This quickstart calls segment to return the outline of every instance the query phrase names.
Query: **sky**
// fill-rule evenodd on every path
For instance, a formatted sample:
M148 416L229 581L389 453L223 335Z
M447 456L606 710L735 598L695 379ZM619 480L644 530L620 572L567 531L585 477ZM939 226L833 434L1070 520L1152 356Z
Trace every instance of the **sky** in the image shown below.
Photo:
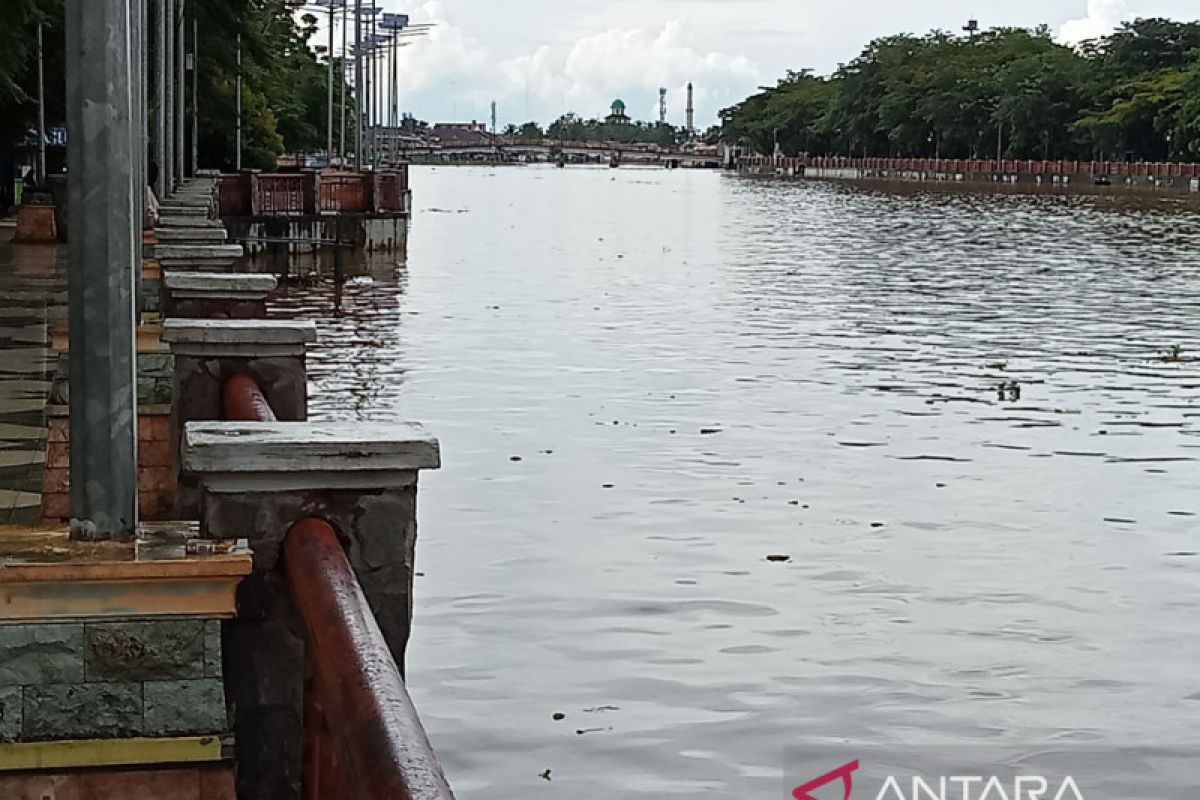
M810 68L825 75L856 56L871 38L903 32L924 33L933 29L958 30L972 17L983 27L1047 25L1060 41L1075 42L1108 32L1121 21L1156 15L1190 20L1200 16L1200 3L1190 0L789 0L428 0L409 4L399 0L376 0L387 11L409 14L412 22L435 23L429 35L400 50L400 107L421 119L433 121L488 121L491 101L496 101L499 126L531 120L545 123L570 110L584 117L604 117L613 99L623 98L632 117L657 120L659 87L668 88L668 122L684 124L687 82L695 84L696 126L702 128L717 122L717 112L755 92L760 85L772 85L789 69Z

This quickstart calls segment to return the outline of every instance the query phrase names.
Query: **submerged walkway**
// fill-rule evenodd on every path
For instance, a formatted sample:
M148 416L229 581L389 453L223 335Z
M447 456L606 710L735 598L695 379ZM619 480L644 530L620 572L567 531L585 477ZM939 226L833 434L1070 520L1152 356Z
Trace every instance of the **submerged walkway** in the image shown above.
M42 477L45 464L46 408L54 370L54 359L48 336L48 321L65 302L65 249L52 245L13 245L9 243L12 230L0 228L0 524L29 524L40 522Z

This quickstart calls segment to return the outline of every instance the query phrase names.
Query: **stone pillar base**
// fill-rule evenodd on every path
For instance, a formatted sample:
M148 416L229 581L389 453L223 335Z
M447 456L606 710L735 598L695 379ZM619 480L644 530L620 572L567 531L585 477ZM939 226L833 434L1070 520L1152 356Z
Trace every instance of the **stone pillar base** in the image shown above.
M12 243L31 244L53 243L57 242L57 227L55 217L55 207L50 205L27 205L20 206L18 213L16 230L12 239Z

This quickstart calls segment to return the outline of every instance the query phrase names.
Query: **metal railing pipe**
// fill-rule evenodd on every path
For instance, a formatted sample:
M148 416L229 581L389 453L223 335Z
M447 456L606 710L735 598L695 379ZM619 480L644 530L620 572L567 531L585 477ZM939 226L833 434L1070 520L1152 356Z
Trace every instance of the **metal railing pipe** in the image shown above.
M254 378L244 372L232 376L225 381L222 394L224 419L230 421L275 422L277 418L266 398Z
M296 607L307 631L308 662L319 703L306 705L330 710L323 720L306 720L305 725L325 725L336 754L338 797L364 800L453 800L453 796L406 689L399 670L333 528L326 521L309 516L292 526L284 542L284 569ZM316 800L317 795L311 783L305 795ZM329 780L311 776L317 785L329 785Z

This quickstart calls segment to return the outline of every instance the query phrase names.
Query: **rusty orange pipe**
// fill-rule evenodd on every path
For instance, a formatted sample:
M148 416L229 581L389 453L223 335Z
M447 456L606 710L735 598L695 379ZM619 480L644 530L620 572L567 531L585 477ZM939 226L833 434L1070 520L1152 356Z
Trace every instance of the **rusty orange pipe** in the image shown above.
M285 538L283 563L292 596L308 635L309 664L321 707L331 712L324 715L340 769L341 798L367 800L454 800L451 792L379 627L332 527L325 520L309 517L296 523Z
M225 381L223 388L223 410L225 420L235 421L275 422L276 416L254 378L244 372L232 376Z

